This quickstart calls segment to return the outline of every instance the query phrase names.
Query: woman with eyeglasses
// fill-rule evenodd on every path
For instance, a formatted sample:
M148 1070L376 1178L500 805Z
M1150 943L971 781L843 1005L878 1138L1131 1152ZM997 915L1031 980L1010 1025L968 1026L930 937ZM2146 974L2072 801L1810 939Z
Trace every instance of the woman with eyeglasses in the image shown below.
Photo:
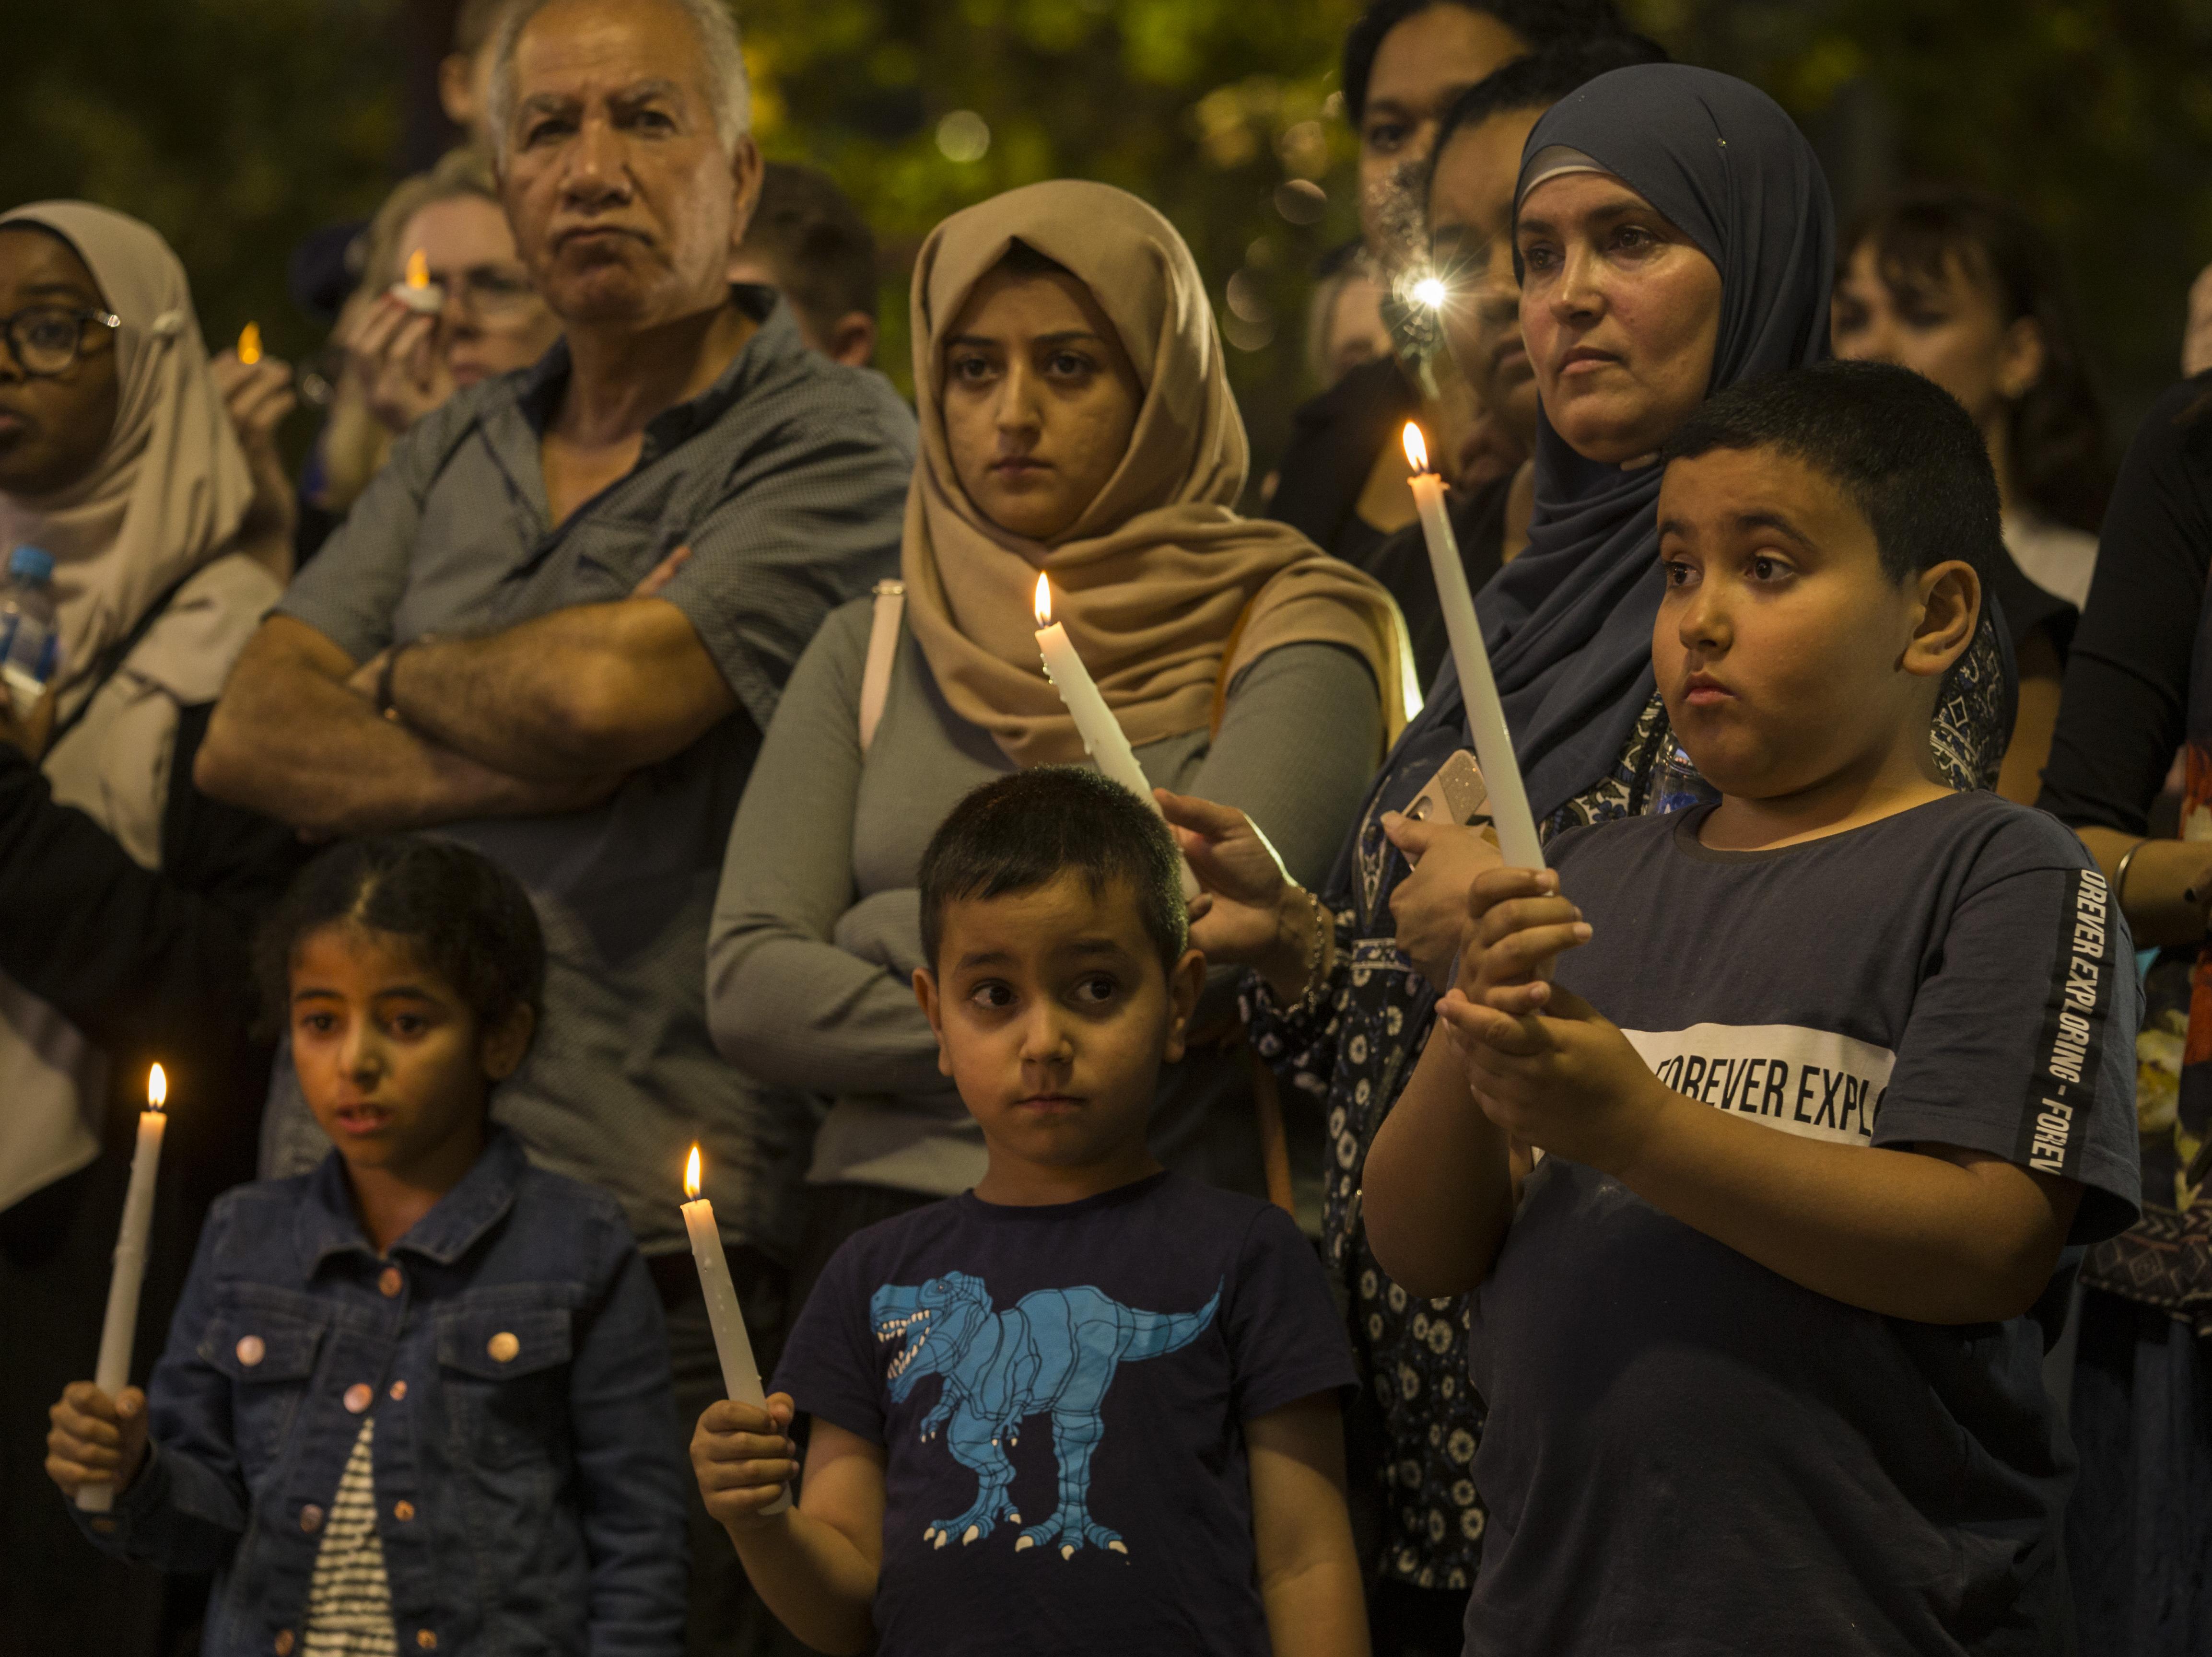
M0 691L0 1490L33 1490L41 1466L35 1423L60 1385L94 1361L136 1124L154 1060L168 1071L173 1117L162 1156L133 1381L157 1351L203 1213L222 1188L251 1176L270 1052L250 1038L248 932L295 867L300 847L282 827L204 799L191 783L199 734L237 651L280 593L289 546L257 527L253 481L225 389L267 403L267 387L234 364L220 380L203 344L182 265L146 225L85 203L49 201L0 215L0 561L28 545L51 555L63 653L58 671L32 704ZM161 1630L198 1625L179 1588L93 1557L58 1503L0 1502L0 1625L23 1650L150 1650Z
M331 410L302 482L301 556L310 555L380 469L396 438L459 390L537 361L559 337L560 324L530 284L498 197L489 161L483 152L465 148L449 152L432 171L400 184L371 224L361 283L343 307L326 354ZM417 252L429 282L444 294L442 309L421 314L389 295Z

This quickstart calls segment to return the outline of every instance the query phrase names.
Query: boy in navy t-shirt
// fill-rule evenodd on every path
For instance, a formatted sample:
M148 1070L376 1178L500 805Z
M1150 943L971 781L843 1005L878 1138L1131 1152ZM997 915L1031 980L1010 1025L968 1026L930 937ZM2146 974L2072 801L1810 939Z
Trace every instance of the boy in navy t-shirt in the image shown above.
M1340 1394L1355 1378L1340 1324L1314 1253L1279 1209L1165 1173L1146 1149L1146 1126L1159 1065L1180 1056L1205 968L1188 944L1176 851L1156 811L1092 771L1048 767L998 780L966 797L933 839L920 875L925 959L915 985L939 1040L941 1065L983 1128L990 1160L975 1190L861 1231L832 1257L790 1336L767 1409L718 1402L701 1417L692 1456L707 1507L725 1525L758 1592L793 1633L822 1651L915 1654L1363 1654L1368 1646L1343 1484ZM799 1469L787 1431L796 1413L812 1418L799 1503L775 1514L763 1511Z
M1653 667L1676 735L1722 798L1717 806L1570 832L1548 847L1549 871L1490 870L1474 882L1470 934L1443 1023L1367 1163L1365 1216L1376 1254L1411 1294L1441 1295L1477 1287L1471 1367L1491 1413L1474 1470L1491 1515L1467 1627L1468 1654L2053 1654L2074 1648L2057 1538L2074 1458L2039 1373L2066 1298L2061 1252L2125 1229L2138 1200L2132 1089L2140 996L2120 908L2079 842L2053 820L1988 793L1954 794L1936 779L1929 738L1940 684L1973 638L1986 570L2002 555L1995 479L1972 421L1945 392L1900 368L1835 363L1727 391L1691 417L1670 446L1658 508L1665 592L1653 633ZM1548 1153L1516 1182L1512 1142Z

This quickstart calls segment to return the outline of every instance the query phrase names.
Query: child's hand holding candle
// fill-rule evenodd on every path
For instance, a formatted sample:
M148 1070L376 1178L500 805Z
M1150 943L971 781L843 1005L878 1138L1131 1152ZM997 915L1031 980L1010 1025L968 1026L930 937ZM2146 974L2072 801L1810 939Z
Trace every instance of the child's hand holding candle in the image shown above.
M729 1399L759 1409L765 1406L764 1391L710 1201L701 1196L701 1157L696 1144L691 1148L684 1181L688 1201L681 1206L699 1276ZM765 1514L780 1513L789 1506L788 1491L757 1511Z
M140 1115L136 1148L121 1220L94 1384L106 1400L118 1399L127 1386L145 1266L158 1165L166 1128L166 1074L158 1062L149 1069L147 1110ZM80 1510L102 1512L112 1506L113 1484L86 1483L78 1489L75 1499Z
M1415 475L1410 479L1473 737L1504 860L1509 866L1534 869L1544 866L1540 843L1495 683L1456 540L1445 510L1443 479L1428 468L1425 444L1418 426L1409 421L1404 429L1404 447Z

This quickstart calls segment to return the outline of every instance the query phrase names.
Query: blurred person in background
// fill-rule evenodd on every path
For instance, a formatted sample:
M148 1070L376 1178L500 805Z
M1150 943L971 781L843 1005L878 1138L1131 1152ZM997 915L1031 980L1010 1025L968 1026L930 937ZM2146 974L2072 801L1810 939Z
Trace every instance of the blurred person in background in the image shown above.
M487 152L462 148L451 152L433 170L399 185L371 222L362 280L346 302L331 343L340 359L330 410L301 481L301 561L318 550L388 458L394 440L459 390L536 363L559 335L561 324L535 290L516 249ZM446 303L429 315L415 312L389 294L417 251Z
M1310 301L1306 335L1306 367L1310 381L1326 391L1352 370L1389 354L1394 349L1381 307L1384 290L1362 241L1356 240L1335 247L1319 262L1316 272L1316 282Z
M731 280L775 287L790 305L803 342L835 361L857 367L872 367L878 337L877 246L873 234L854 204L827 174L809 167L781 161L764 164L761 198L732 264Z
M1926 375L1959 398L1982 429L1999 482L2008 562L1994 569L1992 586L2010 632L2021 680L2019 712L1997 790L2008 798L2032 804L2051 748L2066 654L2092 580L2107 487L2102 410L2087 369L2086 347L2063 288L2056 247L2014 208L1981 191L1932 185L1908 191L1869 209L1847 228L1839 254L1832 325L1836 355L1895 363Z
M456 15L450 51L438 65L438 100L446 116L462 132L462 144L489 152L495 137L489 127L490 89L499 27L516 0L462 0Z
M154 230L85 202L45 202L0 215L0 549L38 548L52 556L64 654L58 672L33 706L0 691L0 1654L155 1653L197 1627L206 1583L127 1567L94 1554L57 1503L33 1502L38 1394L92 1370L149 1065L164 1065L174 1108L162 1156L131 1380L141 1382L159 1350L208 1204L252 1173L270 1049L254 1037L248 940L301 855L288 828L203 797L192 784L193 760L224 677L289 569L289 488L271 439L292 398L287 369L207 359L183 267Z
M2083 1653L2108 1657L2197 1657L2212 1642L2212 383L2200 378L2170 389L2150 410L2129 447L2106 519L2095 579L2068 660L2063 701L2039 805L2076 829L2098 861L2138 946L2160 951L2146 977L2144 1020L2136 1047L2142 1217L2134 1230L2092 1247L2081 1266L2080 1323L2070 1398L2070 1431L2081 1460L2063 1544ZM2185 774L2179 833L2154 827L2153 812L2179 747Z
M1420 197L1425 164L1439 124L1457 96L1505 64L1545 46L1618 35L1624 29L1612 0L1374 0L1346 38L1341 73L1345 114L1358 135L1361 234L1370 270L1386 291L1422 263L1426 245ZM1444 355L1431 361L1432 378L1395 350L1348 370L1327 391L1299 409L1266 513L1299 529L1325 549L1362 567L1385 536L1415 521L1399 434L1407 418L1420 418L1438 469L1455 476L1462 454L1479 464L1486 455L1476 399Z

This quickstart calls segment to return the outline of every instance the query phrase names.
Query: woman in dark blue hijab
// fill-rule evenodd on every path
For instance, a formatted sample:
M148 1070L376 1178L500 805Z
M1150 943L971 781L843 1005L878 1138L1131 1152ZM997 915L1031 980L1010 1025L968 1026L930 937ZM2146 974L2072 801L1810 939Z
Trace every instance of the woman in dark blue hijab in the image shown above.
M1828 191L1812 149L1781 108L1747 82L1686 65L1645 64L1600 75L1543 114L1522 152L1516 237L1523 331L1543 399L1529 543L1476 600L1533 804L1547 834L1569 825L1694 804L1704 787L1674 746L1650 665L1650 637L1662 590L1655 509L1662 470L1652 458L1674 428L1714 390L1826 357L1834 234ZM1471 747L1454 667L1448 658L1424 708L1388 759L1321 900L1287 883L1242 815L1194 802L1170 802L1187 851L1213 898L1193 934L1212 959L1256 962L1248 1002L1254 1046L1297 1097L1325 1102L1325 1235L1352 1296L1357 1332L1387 1424L1393 1512L1425 1532L1385 1545L1435 1555L1439 1535L1472 1562L1485 1520L1467 1473L1482 1418L1468 1391L1462 1311L1407 1299L1367 1251L1355 1203L1367 1150L1429 1032L1436 992L1458 949L1468 879L1497 857L1471 830L1405 821L1401 813L1455 750ZM1992 783L2012 719L2004 647L1987 619L1938 719L1937 759L1960 786ZM1433 1582L1439 1590L1468 1586L1457 1569Z

